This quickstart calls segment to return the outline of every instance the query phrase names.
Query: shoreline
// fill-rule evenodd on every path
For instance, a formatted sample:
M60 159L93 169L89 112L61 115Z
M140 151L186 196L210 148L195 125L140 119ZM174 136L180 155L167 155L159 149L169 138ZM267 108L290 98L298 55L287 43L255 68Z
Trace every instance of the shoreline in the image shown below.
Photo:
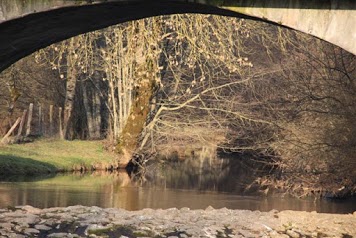
M300 237L356 237L356 211L352 214L331 214L311 212L281 211L273 210L269 212L251 211L247 210L215 209L210 206L204 210L192 210L188 208L172 208L164 210L160 209L146 209L135 211L129 211L122 209L110 208L77 206L40 209L29 206L19 206L14 208L0 209L0 237L7 237L137 237L254 237L273 237L277 238Z
M12 176L30 176L34 175L53 176L63 173L80 172L107 171L123 171L118 162L118 155L110 152L105 149L105 141L79 141L81 140L68 141L42 138L29 143L0 146L0 178ZM355 185L351 182L347 186L330 181L329 184L310 186L300 181L291 184L283 179L277 180L273 173L256 174L250 176L251 173L245 173L241 172L241 177L235 178L239 181L246 180L246 186L238 188L244 190L248 194L268 195L275 192L290 195L294 197L308 197L338 199L346 199L355 197ZM191 165L186 165L187 171L191 173L192 169ZM237 175L226 170L223 172L233 176ZM166 160L167 164L178 162L174 160ZM197 165L192 162L192 166L201 166L202 163L198 161ZM155 176L155 174L150 174L150 176ZM238 158L235 160L240 163ZM183 163L185 160L179 161Z

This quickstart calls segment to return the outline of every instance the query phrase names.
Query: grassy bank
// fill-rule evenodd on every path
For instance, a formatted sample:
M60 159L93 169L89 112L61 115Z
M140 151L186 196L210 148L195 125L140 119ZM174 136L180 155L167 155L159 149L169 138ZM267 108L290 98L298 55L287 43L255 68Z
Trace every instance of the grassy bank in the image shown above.
M63 171L86 170L94 168L97 169L105 169L115 164L115 155L104 150L101 141L81 141L77 140L73 141L55 140L47 140L43 139L31 143L0 146L0 175L13 174L36 174Z

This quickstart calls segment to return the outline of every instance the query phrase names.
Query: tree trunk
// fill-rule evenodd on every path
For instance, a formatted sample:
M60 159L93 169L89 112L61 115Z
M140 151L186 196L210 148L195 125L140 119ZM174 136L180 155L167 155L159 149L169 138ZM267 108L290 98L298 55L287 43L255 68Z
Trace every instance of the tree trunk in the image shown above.
M88 138L93 139L95 132L95 127L93 122L92 113L92 112L88 98L88 91L87 93L88 88L85 84L83 77L81 80L80 79L83 95L83 102L86 115L88 131Z
M139 35L141 39L136 40L141 43L133 48L135 48L131 54L135 56L135 75L133 75L133 65L127 65L121 69L121 73L124 73L125 78L123 81L123 85L125 88L122 96L126 101L121 105L128 108L127 112L128 116L124 124L117 147L117 151L122 155L119 162L119 167L126 167L139 147L139 139L146 123L147 118L151 108L150 102L160 79L159 72L159 61L160 51L156 49L160 40L155 34L159 35L160 30L159 27L160 25L152 20L141 21L138 24ZM131 87L136 85L135 91L133 99L130 95L126 95L126 90L131 93ZM136 83L127 81L130 74L132 74L132 80L137 79ZM146 37L149 37L150 41L146 41Z
M88 138L93 139L99 139L101 136L100 132L101 130L101 102L99 93L97 92L97 88L101 88L100 87L98 80L99 79L93 78L92 85L94 86L90 87L89 88L90 82L89 84L84 82L84 80L81 80L81 84L83 95L83 102L87 120L88 132ZM91 97L90 98L88 93L90 89L91 93Z
M143 129L145 125L146 119L150 111L150 101L154 91L154 87L155 83L154 80L147 79L142 81L137 92L137 97L132 105L129 117L128 118L121 134L117 148L117 152L119 152L122 156L120 157L119 166L123 168L127 166L131 159L134 153L138 147L138 140Z
M102 122L101 113L101 100L99 92L96 90L100 89L100 79L95 76L93 80L94 80L94 84L95 86L93 92L93 118L95 129L94 136L97 140L98 139L101 137L101 126Z
M72 127L71 123L72 119L72 114L73 110L74 100L76 89L76 83L77 73L75 63L74 43L74 39L70 39L69 51L67 57L67 74L66 93L64 105L64 134L65 139L70 139L70 136Z

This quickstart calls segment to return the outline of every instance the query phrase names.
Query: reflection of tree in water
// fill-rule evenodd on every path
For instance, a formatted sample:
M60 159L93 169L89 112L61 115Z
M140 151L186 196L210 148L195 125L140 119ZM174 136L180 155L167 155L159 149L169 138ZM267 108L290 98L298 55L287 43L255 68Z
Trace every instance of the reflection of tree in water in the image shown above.
M241 194L254 194L259 193L260 186L256 186L260 177L267 174L269 170L262 169L262 164L246 158L229 158L227 155L216 158L190 158L183 161L175 161L153 164L146 170L146 180L143 186L153 186L176 189L191 189L205 191L231 192Z

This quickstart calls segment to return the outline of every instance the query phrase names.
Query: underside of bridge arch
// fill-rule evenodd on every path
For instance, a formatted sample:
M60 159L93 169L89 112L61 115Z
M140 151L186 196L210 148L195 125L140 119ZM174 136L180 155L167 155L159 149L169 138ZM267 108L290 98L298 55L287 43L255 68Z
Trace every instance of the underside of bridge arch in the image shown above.
M52 44L80 34L104 28L113 25L125 22L154 16L171 14L194 13L212 14L238 17L268 22L267 20L253 17L220 8L202 4L182 2L162 1L150 1L122 2L109 2L90 5L65 7L47 11L31 14L5 22L0 25L0 72L22 58L40 49Z
M318 0L314 1L304 0L289 1L279 0L274 1L262 0L237 0L231 1L209 0L177 0L173 1L167 0L98 0L95 4L91 1L73 0L56 0L25 2L18 0L5 0L0 3L0 72L18 60L44 47L79 34L96 30L124 22L153 16L186 13L201 13L231 16L267 22L295 29L328 41L354 54L356 52L354 24L356 17L355 11L356 5L353 0L338 1L334 0Z

